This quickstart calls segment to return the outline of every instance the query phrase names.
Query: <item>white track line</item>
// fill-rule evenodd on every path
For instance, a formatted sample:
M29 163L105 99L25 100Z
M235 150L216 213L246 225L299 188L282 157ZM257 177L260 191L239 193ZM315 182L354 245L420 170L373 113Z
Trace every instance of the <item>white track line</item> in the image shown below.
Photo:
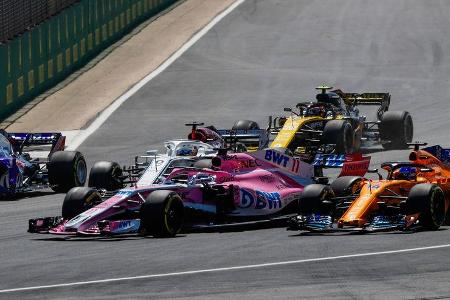
M424 247L404 249L378 252L374 252L354 254L337 256L317 258L297 260L278 262L258 264L228 267L208 269L177 272L145 275L128 277L106 279L58 284L28 287L9 289L0 290L0 294L37 290L78 286L125 281L148 279L188 275L209 273L218 272L253 269L260 268L298 264L327 261L360 257L377 256L389 254L394 254L429 250L445 248L450 248L450 244L446 244L442 245L439 245Z
M75 150L94 132L128 99L146 84L166 69L201 38L219 22L241 4L246 0L238 0L218 15L209 23L197 33L179 49L169 57L166 61L136 84L116 100L99 115L85 130L81 130L79 134L70 141L66 149L71 151Z

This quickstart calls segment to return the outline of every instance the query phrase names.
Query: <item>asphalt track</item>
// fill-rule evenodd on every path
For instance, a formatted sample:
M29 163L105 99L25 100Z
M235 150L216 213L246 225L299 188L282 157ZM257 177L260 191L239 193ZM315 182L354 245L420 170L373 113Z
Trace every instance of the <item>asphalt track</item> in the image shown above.
M281 112L282 108L314 97L314 87L324 82L349 91L389 91L392 95L392 109L407 110L412 113L415 123L415 139L450 146L448 139L450 83L450 41L448 32L450 5L449 1L425 0L325 0L309 1L293 0L263 1L247 0L224 19L162 74L150 82L125 103L80 147L90 162L106 159L128 164L133 156L151 148L159 148L166 138L186 136L187 131L183 123L194 120L229 127L236 119L249 118L264 124L267 115ZM188 234L171 239L159 239L136 237L116 239L84 239L62 240L43 235L26 234L27 218L59 214L63 195L45 195L37 197L0 203L0 298L91 298L95 299L152 298L282 298L385 299L450 298L450 249L446 247L398 253L394 250L446 245L450 240L450 229L445 227L436 232L396 233L369 235L300 235L277 228L237 232ZM297 263L138 278L98 283L2 292L7 289L169 273L272 263L285 261L303 261ZM407 158L407 151L372 152L374 167L381 161ZM375 253L393 251L376 255L341 257L354 254Z

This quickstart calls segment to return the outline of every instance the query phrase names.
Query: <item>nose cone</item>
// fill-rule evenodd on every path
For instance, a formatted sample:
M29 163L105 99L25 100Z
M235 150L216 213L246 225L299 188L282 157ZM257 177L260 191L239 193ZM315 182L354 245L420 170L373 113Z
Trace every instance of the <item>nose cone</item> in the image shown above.
M359 218L351 219L346 218L346 219L341 218L338 222L338 228L342 228L346 226L353 227L364 227L362 226L366 223L365 220Z

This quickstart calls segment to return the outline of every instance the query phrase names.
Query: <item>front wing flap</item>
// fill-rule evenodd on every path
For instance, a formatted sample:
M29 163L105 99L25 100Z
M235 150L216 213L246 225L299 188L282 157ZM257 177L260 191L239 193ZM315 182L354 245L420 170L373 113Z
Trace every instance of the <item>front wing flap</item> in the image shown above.
M51 229L55 228L64 223L64 219L60 216L56 216L58 217L49 217L41 218L29 219L29 223L28 232L33 233L48 233Z
M306 231L320 233L339 232L370 233L394 231L411 231L416 229L419 227L417 221L418 219L418 215L395 215L389 216L383 215L375 216L370 224L363 227L337 227L335 223L333 223L333 218L328 215L311 214L309 215L298 215L289 219L288 222L288 226L287 230L300 231Z

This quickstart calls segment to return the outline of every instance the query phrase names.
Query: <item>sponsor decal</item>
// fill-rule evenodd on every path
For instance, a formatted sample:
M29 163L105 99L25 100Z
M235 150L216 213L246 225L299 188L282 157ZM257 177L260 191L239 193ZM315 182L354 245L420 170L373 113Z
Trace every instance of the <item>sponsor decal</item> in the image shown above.
M341 172L339 176L364 176L368 169L370 164L370 157L357 161L345 161L342 167L342 168Z
M251 159L253 160L246 160L240 161L241 168L254 168L262 165L255 159Z
M276 209L282 207L280 194L277 192L275 192L251 191L244 189L240 189L240 200L239 207L245 209L251 208L260 209Z
M120 190L113 196L119 197L123 199L128 197L132 195L134 191L128 190Z
M265 160L269 161L281 166L286 167L290 159L289 157L282 154L276 151L270 150L266 150L265 155Z
M260 181L264 183L271 183L275 181L275 179L273 175L261 175L263 176L259 176Z
M109 224L111 233L126 233L137 232L140 226L140 220L138 219L134 219L132 220L111 221Z
M267 149L251 153L250 155L256 158L257 160L268 163L286 171L297 175L302 177L309 178L313 177L314 171L313 165L307 163L302 161L298 158L294 158L290 156L278 151L274 149Z

